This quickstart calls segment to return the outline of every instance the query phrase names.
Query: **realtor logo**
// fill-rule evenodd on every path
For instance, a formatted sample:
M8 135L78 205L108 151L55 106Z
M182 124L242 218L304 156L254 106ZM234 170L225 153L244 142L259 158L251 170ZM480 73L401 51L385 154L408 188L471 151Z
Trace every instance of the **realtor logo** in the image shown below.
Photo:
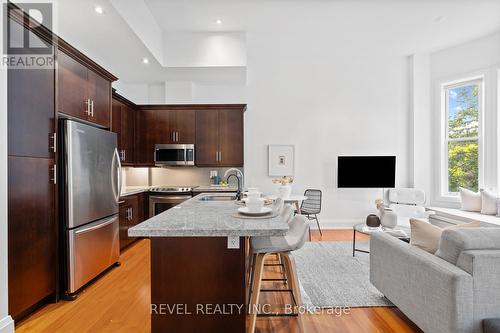
M17 3L15 6L9 3L3 4L4 35L3 37L4 43L3 48L4 52L1 65L5 67L19 69L30 69L53 68L54 63L52 43L45 40L39 36L51 37L49 34L42 34L42 31L50 31L52 28L53 12L51 3Z

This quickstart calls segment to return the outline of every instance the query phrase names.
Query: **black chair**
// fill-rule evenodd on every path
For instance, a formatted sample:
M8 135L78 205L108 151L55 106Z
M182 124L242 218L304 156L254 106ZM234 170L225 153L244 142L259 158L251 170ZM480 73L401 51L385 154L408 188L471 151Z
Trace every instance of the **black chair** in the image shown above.
M308 198L302 202L300 209L300 213L308 218L308 220L316 220L317 225L322 237L322 232L317 215L321 212L321 208L322 194L321 190L313 189L307 189L303 194ZM311 238L311 233L309 229L309 234Z

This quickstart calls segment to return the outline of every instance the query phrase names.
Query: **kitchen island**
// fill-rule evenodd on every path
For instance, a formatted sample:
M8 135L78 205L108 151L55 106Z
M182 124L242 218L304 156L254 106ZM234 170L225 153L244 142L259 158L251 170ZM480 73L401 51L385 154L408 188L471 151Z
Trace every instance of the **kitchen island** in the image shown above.
M234 216L240 206L233 200L225 200L224 195L220 194L201 194L150 219L128 230L130 237L149 237L151 241L151 324L152 332L218 332L242 333L246 331L247 295L248 241L250 236L283 236L288 230L288 224L279 216L268 219L242 219Z

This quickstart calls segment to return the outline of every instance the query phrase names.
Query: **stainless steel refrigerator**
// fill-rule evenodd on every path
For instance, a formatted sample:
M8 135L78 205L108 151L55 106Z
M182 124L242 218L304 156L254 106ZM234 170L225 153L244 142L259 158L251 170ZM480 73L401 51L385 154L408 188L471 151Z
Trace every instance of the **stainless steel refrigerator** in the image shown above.
M66 295L73 295L83 286L119 260L119 208L118 204L121 188L121 168L119 156L117 149L117 134L72 120L65 119L60 121L60 132L63 169L61 173L62 181L61 187L63 207L62 221L65 239L66 273Z

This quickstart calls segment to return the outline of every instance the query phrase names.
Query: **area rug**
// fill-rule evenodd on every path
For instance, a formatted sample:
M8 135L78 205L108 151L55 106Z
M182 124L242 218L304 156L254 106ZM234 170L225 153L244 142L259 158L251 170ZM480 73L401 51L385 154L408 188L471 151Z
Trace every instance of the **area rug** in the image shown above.
M327 308L334 307L359 307L394 306L369 282L369 254L356 252L356 257L352 257L352 242L340 242L308 242L299 250L293 252L296 264L305 304L309 303L317 307ZM358 241L356 247L368 249L368 241Z

